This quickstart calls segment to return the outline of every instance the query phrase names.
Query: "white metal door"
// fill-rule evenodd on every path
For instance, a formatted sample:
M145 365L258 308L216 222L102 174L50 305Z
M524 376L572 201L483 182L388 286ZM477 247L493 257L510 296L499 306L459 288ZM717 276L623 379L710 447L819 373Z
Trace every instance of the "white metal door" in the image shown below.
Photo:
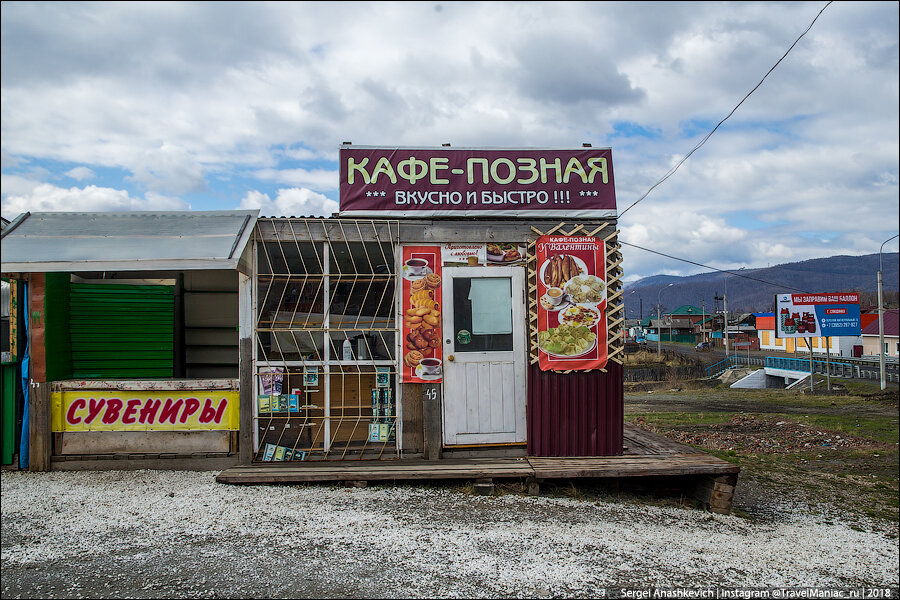
M443 413L443 441L445 445L525 443L526 380L524 269L515 267L449 267L443 269L442 293L444 346Z

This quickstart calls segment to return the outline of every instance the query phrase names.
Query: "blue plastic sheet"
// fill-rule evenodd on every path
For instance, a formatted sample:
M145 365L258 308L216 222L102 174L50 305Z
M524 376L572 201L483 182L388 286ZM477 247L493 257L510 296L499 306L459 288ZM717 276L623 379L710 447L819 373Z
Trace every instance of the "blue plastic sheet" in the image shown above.
M19 453L19 468L23 470L29 468L29 448L30 444L29 433L29 398L30 382L29 377L30 355L30 338L28 333L29 327L29 317L28 288L27 283L23 283L22 303L25 308L24 312L25 318L24 318L26 338L25 350L22 356L21 363L21 380L24 399L24 406L20 444Z

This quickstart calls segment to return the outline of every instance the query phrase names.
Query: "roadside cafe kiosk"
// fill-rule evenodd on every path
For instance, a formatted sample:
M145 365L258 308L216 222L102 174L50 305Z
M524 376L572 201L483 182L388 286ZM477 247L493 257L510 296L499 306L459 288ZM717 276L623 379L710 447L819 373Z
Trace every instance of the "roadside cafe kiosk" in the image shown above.
M621 455L623 419L621 257L616 239L616 210L611 150L586 147L571 149L388 148L345 145L340 148L340 213L336 218L260 218L251 247L254 267L253 412L253 463L362 459Z

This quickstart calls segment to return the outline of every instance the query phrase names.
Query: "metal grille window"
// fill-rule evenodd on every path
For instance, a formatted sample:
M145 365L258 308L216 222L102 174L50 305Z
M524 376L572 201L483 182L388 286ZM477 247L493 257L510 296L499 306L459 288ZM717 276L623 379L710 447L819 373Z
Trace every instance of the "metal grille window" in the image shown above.
M254 245L256 280L256 320L254 349L256 461L393 458L398 457L396 283L395 270L399 223L395 221L292 219L259 219Z

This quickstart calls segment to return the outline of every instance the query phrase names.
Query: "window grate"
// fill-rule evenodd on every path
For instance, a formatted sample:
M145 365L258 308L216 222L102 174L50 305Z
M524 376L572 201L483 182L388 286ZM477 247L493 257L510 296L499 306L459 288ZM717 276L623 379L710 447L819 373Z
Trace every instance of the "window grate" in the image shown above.
M255 462L308 460L397 458L399 454L397 376L396 273L399 221L281 218L259 220L254 238L255 271L254 414L256 451Z

